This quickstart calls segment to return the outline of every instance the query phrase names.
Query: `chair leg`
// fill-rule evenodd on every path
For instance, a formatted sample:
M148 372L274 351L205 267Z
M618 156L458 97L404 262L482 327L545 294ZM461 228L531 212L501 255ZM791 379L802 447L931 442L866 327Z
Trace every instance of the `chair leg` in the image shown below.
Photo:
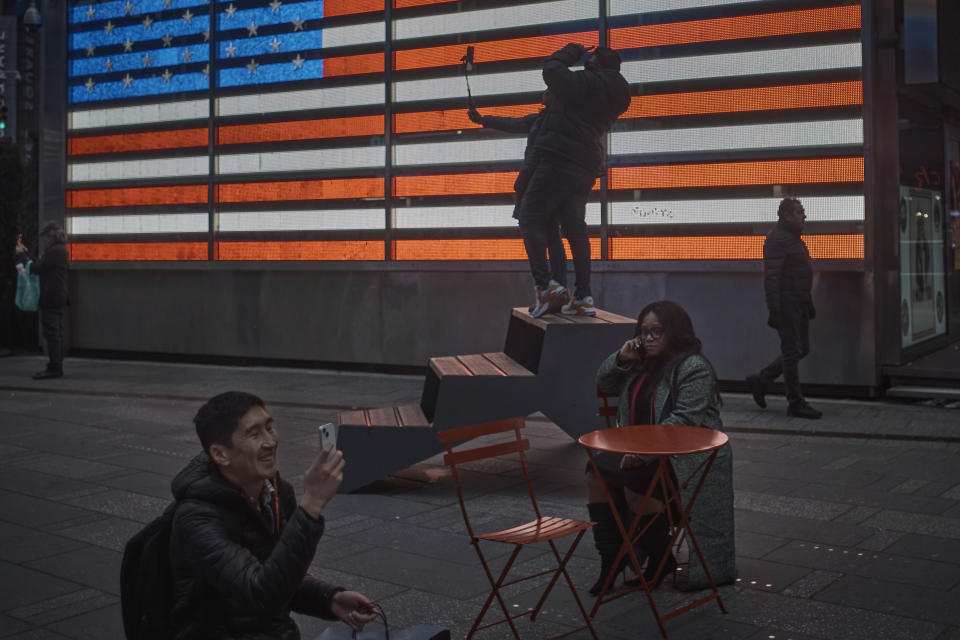
M478 541L474 541L473 545L479 557L492 589L466 637L469 640L478 629L494 598L496 598L503 612L505 620L509 626L516 640L520 640L520 636L514 624L509 611L500 593L502 585L523 545L517 545L507 561L498 578L495 580L487 562L480 549Z
M558 570L555 574L548 588L548 592L561 573L563 575L573 596L579 610L585 622L585 626L590 632L594 640L600 640L592 624L592 620L584 607L566 567L576 548L586 531L581 531L575 539L568 550L566 555L561 559L555 544L553 541L549 541L550 546L559 564ZM546 598L546 592L537 607L537 612ZM569 634L561 634L564 636Z

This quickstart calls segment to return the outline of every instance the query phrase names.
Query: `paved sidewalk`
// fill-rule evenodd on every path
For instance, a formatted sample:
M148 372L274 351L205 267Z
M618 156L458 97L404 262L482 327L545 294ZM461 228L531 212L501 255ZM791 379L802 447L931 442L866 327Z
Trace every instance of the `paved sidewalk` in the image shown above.
M739 582L720 589L729 615L709 604L666 624L671 639L798 640L960 640L960 411L915 405L814 399L826 419L813 422L786 418L784 401L774 397L764 412L743 395L726 394L723 414L734 448ZM245 389L264 396L281 432L281 470L297 485L316 448L315 427L345 408L413 403L419 399L421 378L336 372L69 359L64 379L36 382L28 376L44 365L40 356L0 358L0 639L122 639L118 597L119 556L126 539L162 510L169 499L169 480L199 449L190 419L203 400L226 389ZM467 541L449 475L436 457L354 494L339 495L327 510L327 530L314 561L313 572L378 599L398 626L429 622L447 625L462 639L488 591L478 561ZM534 417L527 428L533 447L530 458L543 510L586 519L581 482L585 454L553 424ZM477 468L472 502L486 520L496 521L526 497L516 475L495 467ZM635 594L602 608L596 623L602 639L660 637L643 597ZM558 587L537 623L519 622L523 638L544 638L577 625L570 599ZM598 563L588 534L570 565L582 597L596 576ZM666 586L657 591L657 601L668 607L689 597ZM306 640L314 637L329 623L298 617ZM536 592L511 592L511 605L531 606ZM521 561L530 567L542 565L547 556L528 552ZM494 627L477 638L505 639L505 627Z

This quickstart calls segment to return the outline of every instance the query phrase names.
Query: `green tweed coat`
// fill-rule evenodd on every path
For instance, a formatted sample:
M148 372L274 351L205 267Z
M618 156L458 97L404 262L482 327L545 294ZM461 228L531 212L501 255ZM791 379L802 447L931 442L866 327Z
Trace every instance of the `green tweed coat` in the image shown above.
M732 452L729 443L720 449L691 514L692 528L715 582L719 585L733 582L737 576L734 536L733 483ZM710 363L701 355L695 353L664 373L656 391L655 414L657 424L692 425L724 431L719 412L715 375ZM617 365L617 351L603 361L597 373L597 387L600 392L619 396L617 426L630 424L630 390L643 369L639 362L625 367ZM671 457L681 486L709 455L705 453ZM687 582L677 587L691 590L706 588L710 585L696 555L691 553ZM681 490L685 504L696 485L691 483Z

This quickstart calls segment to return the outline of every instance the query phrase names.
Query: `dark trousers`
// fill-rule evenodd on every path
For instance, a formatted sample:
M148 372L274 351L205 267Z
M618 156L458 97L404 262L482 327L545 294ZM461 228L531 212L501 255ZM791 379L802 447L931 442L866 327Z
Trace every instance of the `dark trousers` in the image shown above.
M529 183L524 192L518 213L520 229L534 281L537 286L544 288L548 285L551 277L561 283L566 281L557 279L559 261L547 260L548 247L557 246L559 239L558 229L568 238L573 257L576 276L575 296L582 297L591 296L590 281L590 247L585 219L585 205L595 178L587 172L565 165L542 160L534 170Z
M762 383L767 384L783 374L787 401L792 406L801 405L804 401L799 380L798 369L799 361L809 353L809 311L806 303L783 303L780 310L780 327L778 331L781 343L781 355L759 372L759 377Z
M51 371L62 371L63 365L63 339L62 334L63 310L58 309L40 308L41 329L42 334L47 346L48 356L49 361L46 368Z

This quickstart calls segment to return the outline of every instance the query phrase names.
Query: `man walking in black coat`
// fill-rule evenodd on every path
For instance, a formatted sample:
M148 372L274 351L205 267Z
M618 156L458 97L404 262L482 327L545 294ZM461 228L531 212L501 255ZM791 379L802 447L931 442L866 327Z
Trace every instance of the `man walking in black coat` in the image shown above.
M766 301L769 312L768 325L778 331L781 343L781 354L758 374L747 378L754 399L760 407L766 408L766 386L782 373L788 402L787 415L810 419L819 419L823 414L806 403L802 393L798 373L798 363L809 351L809 321L815 318L816 311L812 301L812 262L807 248L801 237L806 215L801 202L793 198L784 198L779 205L777 226L768 235L764 244L764 281Z
M45 369L33 375L34 380L63 377L63 344L62 329L64 310L68 303L68 281L69 259L66 234L61 226L54 222L48 222L40 230L42 253L38 260L30 264L30 273L39 276L40 289L39 306L42 334L46 342L48 354L48 363ZM30 257L26 247L18 241L16 250L19 272Z
M261 398L242 392L227 392L210 399L197 413L194 421L204 452L195 457L176 477L171 485L177 504L170 538L170 555L174 584L172 620L175 640L300 640L299 629L291 617L290 610L331 620L341 620L357 632L376 615L373 604L364 596L310 576L307 572L324 529L323 510L342 482L343 457L328 444L304 474L304 493L298 503L292 486L278 475L278 434Z
M572 71L569 67L577 63L590 48L572 42L547 58L542 67L543 78L552 96L550 107L545 111L533 144L536 163L520 202L518 212L520 229L535 284L535 307L548 306L566 291L560 284L552 281L546 254L551 236L558 224L569 242L574 262L576 278L574 297L560 308L562 313L570 315L596 315L590 284L590 247L585 219L585 206L593 184L603 170L603 139L616 119L630 106L630 86L620 73L620 57L615 51L604 47L596 49L585 62L583 71Z

